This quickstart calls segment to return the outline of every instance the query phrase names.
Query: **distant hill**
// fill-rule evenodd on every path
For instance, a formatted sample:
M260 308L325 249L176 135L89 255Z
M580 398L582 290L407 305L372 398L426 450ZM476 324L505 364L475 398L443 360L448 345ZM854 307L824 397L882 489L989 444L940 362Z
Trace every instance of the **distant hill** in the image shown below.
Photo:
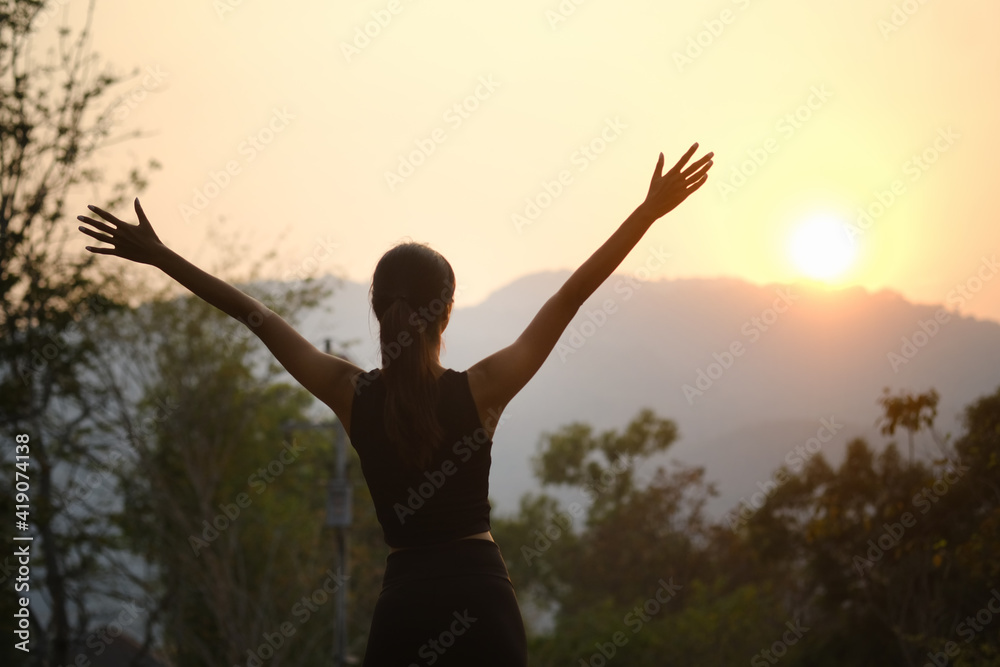
M833 292L802 285L755 285L736 279L689 279L640 282L616 273L585 304L539 372L508 407L495 438L491 495L499 512L513 511L521 494L538 488L529 468L541 434L573 421L585 421L599 430L622 427L644 406L677 422L681 436L667 457L705 466L708 479L717 481L722 495L709 509L719 515L759 488L794 449L816 435L823 418L842 425L821 450L828 460L839 462L846 442L860 435L880 449L885 443L876 426L883 387L921 392L933 387L940 393L939 430L960 433L958 414L966 404L1000 386L1000 323L963 317L936 306L912 304L890 290L871 293L856 287ZM522 277L492 294L480 305L455 310L446 333L442 364L460 370L513 341L545 301L567 278L570 272L545 272ZM347 350L358 364L377 367L377 325L367 303L367 285L338 281L326 313L317 309L302 322L304 334L315 342L332 336L338 349L349 338L358 341Z

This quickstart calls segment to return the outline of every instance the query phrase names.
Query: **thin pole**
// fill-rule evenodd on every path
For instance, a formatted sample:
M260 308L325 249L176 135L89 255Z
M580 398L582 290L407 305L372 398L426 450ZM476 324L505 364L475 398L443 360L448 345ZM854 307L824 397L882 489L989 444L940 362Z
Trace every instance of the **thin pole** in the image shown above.
M337 667L347 667L347 619L346 592L348 577L347 548L347 525L337 527L339 560L341 568L341 585L336 588L337 626L335 635L338 639L337 646ZM337 442L337 478L342 485L346 485L346 435L342 425L338 420L335 435Z
M334 654L336 667L347 667L347 618L346 595L348 576L347 549L347 532L350 519L350 492L346 473L347 453L347 435L342 423L337 419L334 430L334 442L336 450L336 467L333 486L339 495L337 499L343 515L336 521L338 558L340 565L341 584L335 589L336 618L334 632ZM325 338L325 353L331 354L331 339Z

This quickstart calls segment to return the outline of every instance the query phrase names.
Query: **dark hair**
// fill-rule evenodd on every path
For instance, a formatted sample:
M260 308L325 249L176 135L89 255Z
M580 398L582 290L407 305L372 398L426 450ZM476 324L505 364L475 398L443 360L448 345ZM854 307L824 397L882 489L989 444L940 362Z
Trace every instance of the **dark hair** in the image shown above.
M439 394L437 382L433 372L433 348L440 343L440 323L448 314L454 299L455 277L451 266L443 256L425 244L408 242L394 246L382 256L375 268L370 292L372 307L380 326L380 345L386 394L384 420L387 437L396 447L402 459L416 466L425 466L443 439L443 431L437 416Z

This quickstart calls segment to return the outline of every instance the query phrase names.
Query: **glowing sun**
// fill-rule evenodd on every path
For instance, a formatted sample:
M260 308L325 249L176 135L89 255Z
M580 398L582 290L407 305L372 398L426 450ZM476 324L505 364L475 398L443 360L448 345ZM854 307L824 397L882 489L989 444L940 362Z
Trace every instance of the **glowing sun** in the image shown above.
M848 238L843 223L832 215L817 215L803 222L794 232L789 247L792 260L801 272L811 278L827 282L833 282L844 274L855 258L855 248Z

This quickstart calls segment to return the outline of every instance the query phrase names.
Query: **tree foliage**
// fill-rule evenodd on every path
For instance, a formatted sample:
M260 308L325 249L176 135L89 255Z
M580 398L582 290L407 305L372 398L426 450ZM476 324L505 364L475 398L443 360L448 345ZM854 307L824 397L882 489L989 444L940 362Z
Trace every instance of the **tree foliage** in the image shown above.
M701 511L712 490L700 469L675 464L670 471L660 468L637 482L677 435L672 423L644 410L620 433L594 434L586 424L574 423L544 438L534 469L544 487L575 487L589 494L589 503L574 510L546 494L524 496L518 515L494 522L515 583L526 608L548 610L549 616L534 614L529 619L552 628L532 632L532 664L725 665L845 665L930 664L1000 665L1000 611L1000 572L1000 390L973 403L965 411L965 433L946 451L933 431L938 394L933 392L882 396L884 434L903 426L910 439L926 429L946 455L914 460L901 456L894 441L876 451L863 439L852 439L838 467L817 454L770 494L765 503L742 523L706 520ZM665 603L657 599L657 582L678 584L679 591ZM636 457L623 475L610 469L625 452Z
M303 389L279 382L275 366L265 378L254 373L262 349L255 339L243 335L225 315L194 296L153 301L107 322L108 365L111 384L132 389L117 396L118 423L127 424L134 455L117 471L123 502L115 518L127 545L153 568L146 594L162 601L164 652L179 665L241 664L271 636L283 639L270 664L303 664L310 651L328 647L333 604L295 606L298 600L320 588L330 569L337 575L328 536L322 532L331 449L330 438L314 433L290 433L283 424L303 421L313 398ZM281 296L286 318L315 301L315 290L288 291ZM294 632L283 638L281 628L286 622ZM343 583L336 576L331 588Z
M88 6L85 27L77 34L49 22L54 12L53 4L39 0L7 0L0 3L0 399L0 431L5 469L12 463L14 434L30 437L31 519L33 541L31 591L35 611L30 618L34 659L51 664L70 663L72 647L86 641L93 626L117 614L122 594L109 580L116 567L107 556L115 547L104 529L104 513L100 503L103 472L114 465L115 448L93 426L107 395L93 381L94 321L122 306L124 299L120 274L95 271L92 258L68 249L67 205L70 197L86 189L94 199L113 206L124 191L137 192L145 187L144 169L134 169L112 188L110 199L101 197L103 177L93 158L113 139L109 93L123 78L104 67L88 45L93 3ZM40 55L35 40L54 41L55 47ZM2 504L13 504L4 485Z

